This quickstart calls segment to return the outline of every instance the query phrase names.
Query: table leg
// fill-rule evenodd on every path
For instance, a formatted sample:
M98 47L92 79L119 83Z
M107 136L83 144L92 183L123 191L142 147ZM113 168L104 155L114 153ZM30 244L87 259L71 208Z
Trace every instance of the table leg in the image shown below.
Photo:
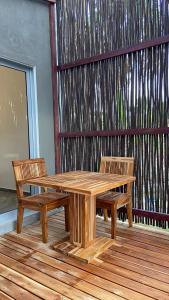
M103 252L113 244L114 240L111 239L104 236L98 236L96 239L96 198L93 196L88 196L80 194L71 194L70 197L69 207L70 215L70 240L68 241L62 242L52 247L56 250L78 259L84 262L90 263L89 262Z
M94 196L89 196L77 194L71 194L70 203L70 241L75 245L85 248L92 244L96 236L96 200Z

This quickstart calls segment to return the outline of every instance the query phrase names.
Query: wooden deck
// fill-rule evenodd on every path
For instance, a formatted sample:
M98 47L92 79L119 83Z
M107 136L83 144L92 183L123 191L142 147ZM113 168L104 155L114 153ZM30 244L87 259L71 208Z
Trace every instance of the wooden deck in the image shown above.
M64 299L97 299L118 300L122 299L135 300L141 300L156 299L160 300L169 299L169 235L158 232L140 229L135 227L128 229L126 225L118 225L117 235L117 239L113 246L89 264L84 263L60 253L52 250L52 245L67 237L64 230L63 212L49 218L49 243L45 245L41 242L41 229L38 223L24 228L22 234L18 235L14 232L5 235L0 238L0 300L9 299L26 300L45 299L49 300ZM97 235L110 236L110 224L103 221L97 217Z

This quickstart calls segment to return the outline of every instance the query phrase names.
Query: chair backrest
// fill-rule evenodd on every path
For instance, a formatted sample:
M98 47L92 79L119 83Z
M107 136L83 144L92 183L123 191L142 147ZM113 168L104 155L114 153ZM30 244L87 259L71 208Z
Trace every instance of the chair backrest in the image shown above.
M131 176L133 175L134 163L134 158L132 157L101 157L100 170L100 172L105 173L111 173L123 175L127 175Z
M126 175L133 176L134 166L134 158L132 157L101 157L100 169L99 171L103 173L109 173L113 174ZM128 193L131 192L132 184L128 184L127 187L127 191Z
M26 180L35 178L40 177L46 176L47 174L46 165L45 167L45 162L44 158L39 158L35 159L23 160L18 160L12 161L13 168L15 177L17 193L18 197L22 197L23 195L23 191L22 186L26 181Z

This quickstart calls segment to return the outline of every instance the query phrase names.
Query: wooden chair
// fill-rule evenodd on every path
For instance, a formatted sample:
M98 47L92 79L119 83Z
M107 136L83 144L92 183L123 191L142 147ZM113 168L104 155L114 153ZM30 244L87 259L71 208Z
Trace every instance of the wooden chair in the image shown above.
M42 158L36 158L38 159L20 160L12 161L15 176L17 197L18 197L18 208L17 221L17 225L16 229L17 233L21 233L21 228L22 228L24 208L31 209L31 210L40 211L40 215L42 228L42 239L45 244L48 240L48 220L47 213L48 211L59 207L64 205L65 213L65 230L69 232L69 208L68 203L69 198L67 194L63 193L55 192L48 192L46 188L41 188L45 191L41 194L37 194L30 196L24 196L23 185L25 184L26 180L44 176L47 176L47 173L45 165L45 160Z
M131 183L127 185L127 187L126 192L122 193L123 192L114 192L110 191L97 196L96 201L96 207L99 208L103 209L104 215L104 220L107 221L108 219L107 210L111 210L111 235L114 240L116 233L117 210L121 207L126 205L127 206L127 210L129 227L133 226L132 225L132 194L131 196L132 190L132 183ZM102 157L101 160L100 168L100 172L104 173L108 173L133 176L134 162L134 158L130 157L131 158L125 157Z

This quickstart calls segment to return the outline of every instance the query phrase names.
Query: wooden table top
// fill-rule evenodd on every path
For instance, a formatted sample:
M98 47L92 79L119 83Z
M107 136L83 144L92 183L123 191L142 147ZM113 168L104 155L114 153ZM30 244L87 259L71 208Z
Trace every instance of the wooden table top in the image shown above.
M58 174L50 176L35 178L36 179L27 180L27 183L40 186L51 188L59 188L69 192L89 195L93 196L107 191L115 188L129 183L135 181L136 178L132 176L121 175L105 173L94 172L84 171L72 171L67 173Z

